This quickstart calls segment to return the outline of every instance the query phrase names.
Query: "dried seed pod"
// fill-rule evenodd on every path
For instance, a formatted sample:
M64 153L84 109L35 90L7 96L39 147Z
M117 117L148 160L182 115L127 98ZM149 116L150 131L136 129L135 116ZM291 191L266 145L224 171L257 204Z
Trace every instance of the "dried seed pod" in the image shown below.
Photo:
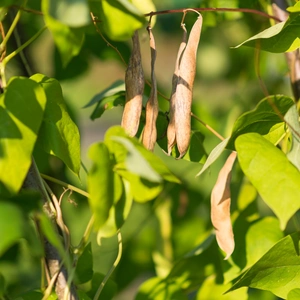
M191 30L188 41L182 56L179 67L179 76L176 91L175 116L175 129L177 146L180 154L179 158L183 157L187 150L189 146L191 131L191 113L193 85L196 73L196 58L198 46L199 44L202 26L202 17L203 16L199 15Z
M150 95L146 105L146 121L142 140L145 147L153 152L157 137L156 122L159 110L157 92L157 86L155 74L154 70L155 66L156 56L156 51L155 40L150 25L147 29L149 34L150 43L151 59L151 79L152 83Z
M173 147L176 143L175 124L175 111L176 95L176 91L179 75L179 67L183 52L185 49L187 41L187 32L184 24L182 24L183 34L183 36L181 44L180 44L176 60L174 74L173 72L172 84L172 88L170 100L169 119L169 124L167 130L168 150L168 154L170 155Z
M228 259L232 253L234 249L235 245L230 216L230 211L231 197L230 188L231 172L234 162L238 153L232 152L227 159L224 165L220 171L217 181L212 191L211 196L211 220L214 227L216 231L216 238L219 246L226 254L225 259Z
M142 100L144 88L144 75L141 62L141 57L138 33L136 30L132 38L133 43L133 47L132 52L126 72L125 77L126 101L123 113L121 125L126 131L130 136L135 136L137 132L139 125L140 118L142 109Z

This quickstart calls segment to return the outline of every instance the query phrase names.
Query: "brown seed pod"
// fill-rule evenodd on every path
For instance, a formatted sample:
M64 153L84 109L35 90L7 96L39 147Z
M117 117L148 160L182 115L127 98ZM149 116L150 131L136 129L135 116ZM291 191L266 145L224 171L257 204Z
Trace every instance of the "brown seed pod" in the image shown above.
M181 44L180 44L176 60L174 74L173 72L172 84L172 88L170 100L169 119L169 124L167 129L168 151L168 155L170 155L173 147L176 143L175 124L175 111L176 95L176 91L179 75L179 67L183 52L185 49L187 41L187 32L184 24L182 24L183 34L183 36Z
M235 245L230 216L230 212L231 196L230 190L231 172L234 162L238 153L232 152L227 159L224 165L220 171L217 181L212 191L211 196L211 220L214 227L216 231L216 238L219 246L226 254L225 259L228 259L232 253L234 249Z
M191 131L191 111L193 91L193 86L196 73L196 58L198 46L199 44L202 26L202 17L203 16L199 15L191 30L187 44L184 51L180 62L179 71L179 76L176 91L175 118L175 129L177 146L180 154L179 158L183 157L187 150L189 146Z
M155 66L156 56L156 51L155 40L150 26L146 29L148 30L150 42L151 60L151 80L152 82L150 96L147 102L146 107L146 121L142 140L145 147L153 152L157 137L156 122L159 110L157 92L157 86L155 74L154 70Z
M133 47L132 52L126 72L125 77L126 99L125 105L123 113L121 125L126 131L130 136L135 136L137 132L139 125L140 118L142 109L142 100L144 88L144 75L142 66L141 61L141 57L139 41L138 33L136 30L132 38L133 43Z

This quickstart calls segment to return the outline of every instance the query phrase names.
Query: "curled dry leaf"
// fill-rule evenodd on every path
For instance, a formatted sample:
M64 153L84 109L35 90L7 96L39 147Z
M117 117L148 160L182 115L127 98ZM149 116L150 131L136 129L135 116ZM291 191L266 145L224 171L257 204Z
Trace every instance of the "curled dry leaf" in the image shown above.
M225 260L229 258L233 251L235 246L230 216L230 211L231 197L230 188L231 172L234 162L238 153L232 152L227 159L224 165L220 171L217 181L212 191L211 196L211 220L214 227L216 231L216 238L219 246L226 254Z
M183 52L185 49L187 41L187 32L184 24L182 24L183 34L182 42L181 43L178 52L175 65L175 69L172 80L172 90L170 99L169 120L169 124L167 130L168 150L168 154L170 155L173 147L176 143L175 124L175 111L176 95L176 91L179 75L179 67Z
M142 140L145 147L149 150L153 151L156 141L157 136L156 123L157 118L159 110L157 94L157 86L155 74L154 69L155 68L156 52L155 40L152 31L151 27L149 25L148 30L150 40L151 62L151 79L152 83L150 95L146 105L146 121Z
M132 52L125 76L126 100L122 118L121 126L123 127L130 136L135 136L138 130L139 124L142 108L142 100L144 88L144 75L142 66L141 61L141 57L139 41L138 33L136 30L132 38L133 43L133 47Z
M176 140L178 149L180 154L179 158L183 157L187 150L189 146L191 131L191 111L194 81L196 73L196 59L198 46L199 44L202 27L202 17L203 16L199 15L191 30L188 41L181 59L179 69L179 76L176 91L175 118L175 124Z

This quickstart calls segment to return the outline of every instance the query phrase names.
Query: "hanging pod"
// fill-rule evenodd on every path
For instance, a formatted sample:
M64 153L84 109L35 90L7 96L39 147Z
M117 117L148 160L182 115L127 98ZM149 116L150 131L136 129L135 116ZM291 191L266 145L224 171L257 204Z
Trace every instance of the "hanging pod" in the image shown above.
M172 88L170 100L169 119L169 124L167 129L168 151L168 155L170 155L173 147L176 143L175 122L175 112L176 94L176 90L178 82L179 74L179 68L180 62L183 52L185 49L187 41L187 32L184 24L181 25L181 26L183 30L183 35L181 44L180 44L176 59L175 68L172 79Z
M156 51L155 40L150 26L146 29L148 30L150 42L151 60L151 80L152 82L150 95L146 105L146 121L144 129L143 134L142 140L145 147L149 150L153 151L156 142L157 136L156 122L159 110L157 94L157 86L155 74L154 70L155 66L156 56Z
M142 108L142 100L144 89L144 75L141 61L141 57L139 41L138 33L136 30L132 38L133 43L133 47L131 55L127 69L125 75L126 100L122 118L121 126L123 127L130 136L135 136L138 130L139 124Z
M170 101L170 122L168 130L170 133L168 136L168 153L170 154L176 142L180 154L179 158L182 158L186 152L189 146L191 131L191 111L193 91L193 86L196 73L196 59L198 46L199 44L202 26L202 17L200 14L193 26L189 35L188 41L183 51L179 56L179 60L178 75L176 74L176 70L178 61L178 56L176 63L175 71L173 76L172 84L176 83L176 89L172 87L172 95ZM175 127L175 138L171 135L174 131L173 127ZM177 79L177 80L173 78L177 75ZM179 49L181 51L181 44Z

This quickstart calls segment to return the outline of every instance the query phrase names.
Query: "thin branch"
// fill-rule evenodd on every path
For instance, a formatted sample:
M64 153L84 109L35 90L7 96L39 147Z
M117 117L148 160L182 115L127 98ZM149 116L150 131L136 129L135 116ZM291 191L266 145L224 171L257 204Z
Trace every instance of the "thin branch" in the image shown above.
M80 194L88 198L90 197L89 193L74 186L62 181L42 173L40 174L42 178L55 183L60 185L64 187Z
M241 12L254 14L271 19L273 19L279 22L282 21L275 16L270 15L264 12L253 9L243 8L193 8L193 10L200 12L209 12L213 11L218 12ZM177 13L182 13L187 10L188 9L184 8L181 9L167 10L152 12L145 14L146 18L147 16L152 17L156 15L170 14Z
M221 135L215 130L210 126L203 121L193 113L191 113L191 116L203 125L211 132L217 137L221 140L223 141L225 138Z
M119 244L118 250L118 254L115 261L110 269L104 278L99 287L93 299L94 300L98 300L99 297L106 283L113 272L119 263L121 259L122 253L122 236L120 231L119 230L117 235L118 239L118 246Z

